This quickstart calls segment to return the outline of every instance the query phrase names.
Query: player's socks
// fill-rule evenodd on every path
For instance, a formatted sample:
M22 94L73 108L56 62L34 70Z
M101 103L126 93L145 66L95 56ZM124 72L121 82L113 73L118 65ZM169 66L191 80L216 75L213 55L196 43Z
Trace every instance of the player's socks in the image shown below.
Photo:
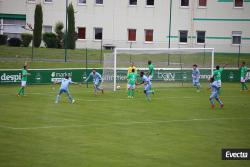
M131 97L131 89L128 89L128 97Z
M131 96L134 97L134 89L132 89L131 92Z
M245 82L244 85L245 90L248 90L247 84Z
M244 83L241 83L241 90L244 90Z
M218 98L215 99L219 102L220 105L223 105L222 101Z
M209 99L211 105L214 105L214 102L212 98Z
M20 95L22 90L22 87L21 87L18 92L18 95Z
M23 96L24 94L24 86L21 93Z
M60 95L58 95L57 94L55 103L58 103L60 99Z
M150 101L151 101L151 99L149 95L150 94L148 90L146 93L147 100Z

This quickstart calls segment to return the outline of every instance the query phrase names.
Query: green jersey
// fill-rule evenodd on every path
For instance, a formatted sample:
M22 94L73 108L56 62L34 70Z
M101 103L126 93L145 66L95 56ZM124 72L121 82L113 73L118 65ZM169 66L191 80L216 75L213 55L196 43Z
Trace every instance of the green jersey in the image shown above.
M22 69L22 76L21 80L23 81L27 81L27 77L28 79L27 75L28 73L26 69Z
M135 85L137 77L137 74L135 73L129 73L128 76L128 83L131 85Z
M153 76L154 74L154 66L155 65L151 64L148 66L149 70L149 75Z
M246 66L242 66L240 69L240 73L241 77L245 78L246 77L247 71L248 70Z
M221 80L222 70L223 72L224 68L220 68L219 70L214 70L214 80L216 81Z

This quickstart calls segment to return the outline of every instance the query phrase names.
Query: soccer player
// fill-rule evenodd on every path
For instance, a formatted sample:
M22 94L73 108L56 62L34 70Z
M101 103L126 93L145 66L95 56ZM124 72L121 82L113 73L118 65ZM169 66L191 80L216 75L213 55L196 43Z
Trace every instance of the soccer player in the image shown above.
M149 60L148 63L148 67L149 71L148 69L148 74L150 77L150 79L152 79L154 75L154 65L153 65L151 60Z
M128 80L128 98L134 98L135 84L136 84L137 76L137 72L136 74L135 69L132 69L131 73L129 73L127 78Z
M57 83L61 83L60 89L58 95L57 94L55 103L58 103L60 99L60 95L63 93L65 93L67 95L69 102L73 104L75 101L71 95L70 96L69 90L68 88L70 84L78 84L74 82L71 82L73 81L69 78L70 77L66 75L64 79L63 78L60 82L56 82L55 84Z
M102 79L101 74L100 74L95 70L97 69L93 69L91 73L90 73L88 77L85 81L86 82L88 81L91 76L93 79L94 90L94 94L95 96L97 95L97 91L102 91L102 95L104 92L103 88L101 88Z
M216 99L220 105L220 108L223 108L224 105L222 101L220 100L219 95L219 88L217 84L216 83L215 81L214 83L214 77L211 77L210 80L210 84L211 94L209 99L211 106L211 107L213 110L215 106L214 99Z
M200 80L199 82L200 76L200 72L197 65L195 63L193 66L192 74L193 82L193 86L195 86L197 90L197 92L199 92L200 86Z
M24 66L21 72L21 86L17 94L17 96L24 95L24 90L26 86L28 77L30 74L29 72L28 74L27 68L27 64L25 65Z
M221 79L222 73L226 65L223 65L223 67L221 69L219 65L217 65L216 68L216 70L214 70L214 74L213 75L214 81L218 88L218 93L220 93L220 89L222 84Z
M128 69L128 76L130 72L131 74L133 69L134 69L134 72L137 73L137 69L133 61Z
M143 71L140 72L140 77L142 78L142 82L136 85L139 85L144 84L144 92L148 101L152 100L151 99L149 95L152 93L153 95L154 93L153 89L152 91L151 88L152 84L151 81L151 77L149 75L145 75Z
M247 68L245 64L247 63L243 62L242 63L240 68L240 72L241 80L240 78L241 86L241 91L248 90L248 88L246 82L246 77L248 69Z

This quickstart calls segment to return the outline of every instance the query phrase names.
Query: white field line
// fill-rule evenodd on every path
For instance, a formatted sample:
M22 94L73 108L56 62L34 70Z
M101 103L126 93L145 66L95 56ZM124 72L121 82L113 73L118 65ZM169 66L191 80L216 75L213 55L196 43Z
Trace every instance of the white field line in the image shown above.
M216 121L231 120L229 121L236 120L250 120L250 118L212 118L208 119L204 118L196 118L192 119L174 120L150 121L144 121L146 122L141 121L125 122L109 123L91 124L72 125L57 125L49 126L31 127L14 127L4 126L0 125L0 128L15 130L33 130L46 129L65 128L73 128L90 127L96 126L101 127L106 126L110 126L117 125L115 126L132 125L151 124L171 123L180 122L186 122L211 121Z
M76 101L80 101L95 102L96 102L115 101L123 101L140 100L145 100L145 98L143 97L136 97L133 99L126 98L104 99L90 99L84 98L78 99L80 98L75 98ZM189 96L172 96L158 97L154 97L154 95L152 95L152 100L159 100L176 99L188 99L199 98L201 97ZM25 93L28 95L39 95L52 97L56 97L57 93L58 92L50 92L46 93ZM244 96L222 96L222 98L247 98ZM0 94L0 96L4 96L8 95L15 96L15 94L7 93L2 93L4 94ZM92 95L91 93L92 98L94 97L93 93ZM102 95L99 95L99 97L102 97ZM124 96L125 97L126 97L125 93ZM104 98L106 97L104 96L103 96ZM74 98L74 93L73 96Z

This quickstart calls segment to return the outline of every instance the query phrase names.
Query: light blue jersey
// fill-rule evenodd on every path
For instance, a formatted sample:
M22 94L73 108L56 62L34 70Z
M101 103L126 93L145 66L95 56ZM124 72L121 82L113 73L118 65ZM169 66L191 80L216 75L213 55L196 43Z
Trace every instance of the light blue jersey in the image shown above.
M60 89L58 95L57 94L55 103L58 103L60 99L60 95L63 93L65 93L68 97L69 102L74 103L75 101L73 98L70 94L68 88L71 83L73 83L70 78L68 79L64 78L63 80L62 78Z
M215 100L219 102L217 103L219 103L221 108L224 106L223 103L219 97L219 88L217 84L213 82L213 83L210 84L211 92L211 94L209 100L212 106L213 109L215 104L213 99L217 99Z
M198 68L194 69L192 71L192 77L193 79L200 78L200 72Z
M210 98L218 98L219 92L219 88L215 83L211 83L210 86L211 90L211 94Z
M62 79L61 84L60 90L68 90L69 84L73 83L72 82L71 79L64 79L66 78Z
M91 76L92 78L93 76L93 83L96 85L100 84L102 82L102 78L100 73L96 72L95 71L95 75L93 72L91 72L86 80L87 82Z
M145 75L142 77L142 81L144 82L144 90L150 90L152 84L151 79L152 78Z
M194 69L192 71L193 85L198 87L196 88L199 89L200 83L199 78L200 80L200 72L198 68Z

